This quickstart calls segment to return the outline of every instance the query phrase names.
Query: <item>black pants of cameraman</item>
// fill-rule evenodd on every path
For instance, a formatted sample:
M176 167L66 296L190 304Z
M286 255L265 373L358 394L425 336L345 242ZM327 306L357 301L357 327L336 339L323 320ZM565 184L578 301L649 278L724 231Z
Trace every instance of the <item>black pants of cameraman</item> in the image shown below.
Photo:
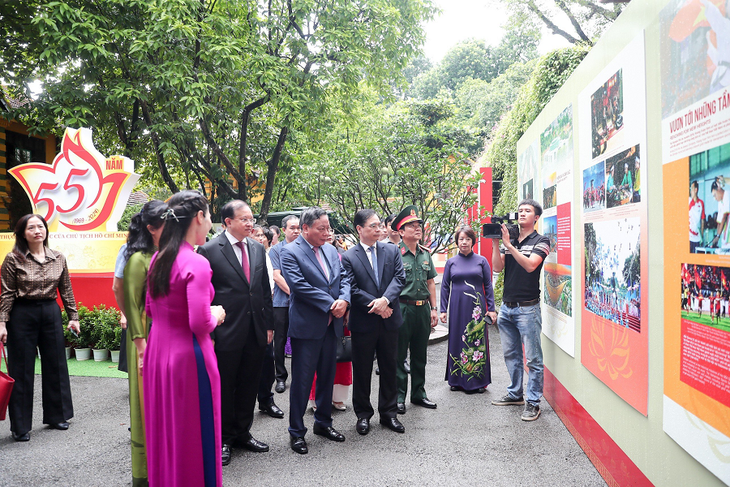
M41 360L43 424L55 424L64 422L73 417L73 408L68 370L65 354L65 343L60 309L55 300L27 300L23 299L14 301L7 326L8 362L8 373L15 381L9 404L9 412L11 423L11 431L18 435L23 435L32 429L33 400L36 347L40 350Z

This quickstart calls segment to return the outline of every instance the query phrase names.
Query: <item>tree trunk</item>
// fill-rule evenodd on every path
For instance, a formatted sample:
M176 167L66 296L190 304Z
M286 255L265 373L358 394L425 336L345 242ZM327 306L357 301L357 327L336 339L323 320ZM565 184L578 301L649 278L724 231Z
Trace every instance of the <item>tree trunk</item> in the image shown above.
M159 169L164 182L167 184L172 193L176 193L180 190L170 175L167 169L163 154L160 148L160 140L158 134L152 127L152 123L149 108L146 101L141 101L141 106L145 122L150 132L153 143L155 149L156 157Z
M264 195L261 206L259 220L262 221L266 218L270 210L276 174L279 164L283 147L285 144L288 132L288 127L282 127L278 140L271 159L267 165L268 169L266 179L266 183Z

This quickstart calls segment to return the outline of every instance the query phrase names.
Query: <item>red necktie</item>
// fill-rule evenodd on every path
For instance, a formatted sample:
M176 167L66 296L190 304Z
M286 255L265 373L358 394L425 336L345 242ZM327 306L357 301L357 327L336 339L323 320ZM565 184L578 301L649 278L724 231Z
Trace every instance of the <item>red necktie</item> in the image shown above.
M241 252L241 259L242 269L245 276L248 282L250 283L250 269L248 257L246 252L244 248L244 242L242 241L240 242L236 242L236 245L240 248Z

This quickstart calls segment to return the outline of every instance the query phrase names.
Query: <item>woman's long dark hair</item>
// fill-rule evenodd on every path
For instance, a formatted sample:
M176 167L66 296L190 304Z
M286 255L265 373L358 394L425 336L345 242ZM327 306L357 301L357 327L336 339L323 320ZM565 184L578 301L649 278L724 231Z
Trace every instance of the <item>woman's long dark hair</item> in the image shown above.
M146 226L150 225L157 230L165 222L161 217L168 207L165 203L159 200L153 200L146 203L139 213L135 214L130 221L125 257L127 260L135 253L140 251L145 253L152 254L155 250L152 236Z
M197 190L186 190L173 195L167 202L168 208L163 214L165 225L160 238L159 251L148 275L148 288L152 297L166 296L169 292L171 270L193 218L201 211L205 213L208 209L208 200Z
M12 251L23 263L25 260L25 256L29 250L28 244L26 239L25 234L29 220L34 217L38 218L43 224L46 231L46 235L43 243L44 247L48 247L48 242L49 234L47 222L41 215L35 214L27 214L20 218L16 225L14 232L15 236L15 244Z

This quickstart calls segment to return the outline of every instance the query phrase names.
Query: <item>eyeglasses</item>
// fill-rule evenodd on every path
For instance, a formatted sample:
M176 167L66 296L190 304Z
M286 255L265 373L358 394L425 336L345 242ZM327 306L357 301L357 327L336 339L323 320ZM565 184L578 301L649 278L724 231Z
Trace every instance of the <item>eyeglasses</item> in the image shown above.
M256 220L253 218L233 218L233 220L238 220L245 224L246 223L251 223L251 224L255 223Z

